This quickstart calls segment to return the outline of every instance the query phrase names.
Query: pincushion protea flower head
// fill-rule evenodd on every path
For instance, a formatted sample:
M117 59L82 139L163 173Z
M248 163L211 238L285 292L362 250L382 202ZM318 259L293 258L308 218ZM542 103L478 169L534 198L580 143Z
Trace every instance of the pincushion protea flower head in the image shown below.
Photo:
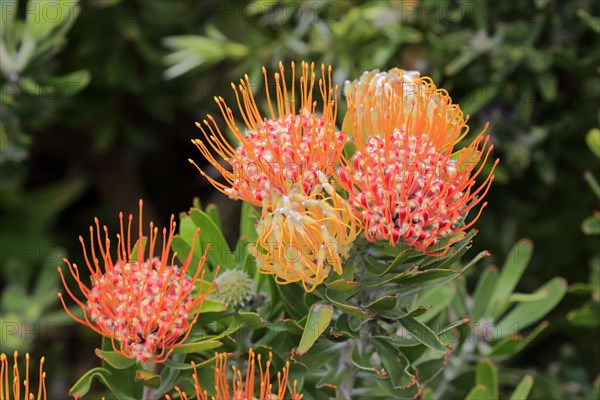
M0 356L0 400L7 400L11 399L11 386L12 388L12 400L21 400L21 379L18 366L18 352L15 350L13 357L14 357L13 368L13 377L11 381L9 378L9 370L10 368L8 358L3 352ZM30 358L29 354L25 355L25 378L22 383L23 385L23 399L29 400L40 399L46 400L47 396L45 382L46 374L43 370L44 360L44 356L40 359L37 397L33 392L31 387L29 366Z
M59 296L66 311L74 320L89 327L98 333L112 340L113 350L128 358L135 358L139 361L164 362L176 346L185 341L198 317L201 306L213 285L214 279L206 288L203 281L205 256L201 258L198 265L191 266L194 245L198 234L196 230L191 250L181 268L175 265L176 252L170 255L170 248L176 226L173 215L170 220L170 229L163 228L162 248L159 257L153 257L159 230L150 222L147 244L147 257L142 222L142 200L139 204L139 225L137 243L132 252L131 243L132 217L130 213L126 235L124 229L123 216L120 212L120 232L117 236L117 260L113 261L110 251L110 242L106 226L104 226L104 241L101 237L99 222L95 218L95 229L90 225L90 254L86 249L84 238L80 238L87 267L91 276L91 286L86 285L77 265L64 259L85 300L80 300L69 287L60 267L58 269L65 289L69 295L83 311L84 319L78 318L69 311L61 294ZM96 250L96 243L100 252L98 261Z
M277 373L278 389L274 394L270 378L270 367L272 363L272 353L269 353L269 359L263 369L260 354L256 355L250 348L247 368L244 374L234 366L232 367L233 379L230 380L227 375L227 353L216 354L215 380L215 388L216 396L210 396L214 400L284 400L287 391L289 368L289 363L288 361L282 371ZM201 400L209 400L207 392L202 389L199 382L195 363L192 362L194 369L193 377L196 397ZM301 400L303 395L296 392L297 382L294 380L293 387L289 392L290 400ZM255 385L256 363L256 358L258 358L259 369L260 373L260 380L257 393ZM181 399L186 400L189 398L186 393L182 392L177 386L176 391ZM165 399L170 400L171 398L168 394Z
M240 144L236 148L232 147L221 132L212 116L197 125L203 133L205 140L193 140L205 158L222 174L228 184L221 183L211 177L190 160L217 189L231 197L244 200L259 206L275 190L286 193L291 186L299 186L307 195L317 183L317 172L322 172L329 176L334 174L346 138L344 133L336 131L335 126L337 110L337 87L332 88L330 66L325 73L325 65L321 66L321 77L318 82L323 104L322 112L317 116L316 102L313 98L313 89L316 77L313 64L302 62L300 82L300 108L296 105L295 63L291 63L292 83L288 89L285 81L283 64L279 62L280 73L275 73L276 107L272 105L266 70L263 66L267 101L269 109L269 118L261 116L251 89L251 83L247 74L237 87L232 83L241 115L247 129L244 134L235 122L233 113L221 97L215 98L229 128ZM224 159L227 169L213 156L211 149Z
M278 283L288 283L301 281L306 291L311 291L325 279L332 270L340 274L342 273L342 263L348 256L351 245L359 232L353 213L348 203L337 193L324 175L320 173L320 184L314 187L309 196L300 190L293 190L283 195L273 191L271 203L263 208L262 216L257 225L259 248L250 248L256 259L259 272L267 274L274 274Z
M477 215L467 224L462 224L468 211L480 204L494 179L493 167L480 185L476 186L476 179L481 173L493 147L484 131L477 135L468 146L455 152L454 147L469 131L459 105L454 104L446 91L437 88L429 78L396 69L385 73L373 72L364 74L361 80L349 86L348 96L349 110L344 124L351 128L356 150L352 157L345 160L338 172L339 181L349 193L349 200L359 217L367 239L371 241L388 240L393 246L400 240L417 249L433 255L444 254L451 244L460 239L460 234L474 223L487 203L482 204ZM447 242L438 254L428 250L446 236Z

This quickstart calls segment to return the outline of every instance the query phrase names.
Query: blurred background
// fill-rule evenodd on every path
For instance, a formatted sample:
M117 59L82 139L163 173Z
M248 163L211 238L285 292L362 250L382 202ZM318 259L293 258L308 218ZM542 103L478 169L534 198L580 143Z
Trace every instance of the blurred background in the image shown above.
M81 262L78 235L85 234L95 215L110 228L116 226L118 211L134 211L140 196L145 202L146 214L162 225L170 216L187 210L196 196L205 204L217 201L231 241L237 237L240 204L219 196L186 160L202 158L189 140L201 136L194 123L209 114L220 115L212 97L232 98L230 83L248 73L260 104L264 103L261 66L274 69L279 61L306 60L333 65L335 82L358 78L364 70L403 68L431 76L470 115L471 130L478 133L487 121L500 165L488 197L489 205L478 223L473 253L486 248L494 254L488 264L503 259L518 238L529 237L535 245L534 258L518 290L528 292L555 276L565 277L571 291L549 317L550 326L520 356L501 366L508 374L514 368L530 370L537 377L532 397L541 399L590 398L592 381L600 374L599 315L600 245L600 190L592 176L600 177L600 39L600 3L590 0L486 1L482 0L330 1L304 1L80 0L1 0L0 215L0 352L31 352L35 361L46 355L51 398L61 398L82 373L98 364L92 349L100 345L100 337L74 324L62 309L55 294L61 286L55 269L65 257ZM476 283L478 271L472 269L467 282Z

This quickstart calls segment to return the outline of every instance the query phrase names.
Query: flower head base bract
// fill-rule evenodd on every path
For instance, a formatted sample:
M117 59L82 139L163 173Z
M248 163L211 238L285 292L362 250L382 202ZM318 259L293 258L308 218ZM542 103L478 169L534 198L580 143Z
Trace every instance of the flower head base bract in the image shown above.
M69 287L60 267L58 269L67 292L83 311L84 319L73 316L59 292L60 299L65 309L73 319L111 340L114 351L128 358L159 363L165 361L175 347L184 342L198 317L201 306L213 285L214 280L206 288L203 281L205 256L201 258L197 266L191 266L198 230L195 234L192 248L183 265L179 267L174 264L176 253L170 255L170 247L176 227L173 215L170 220L170 229L163 228L162 249L159 257L153 257L159 230L151 222L147 242L148 251L146 256L142 223L142 200L139 206L139 228L136 249L131 248L132 215L130 214L126 233L123 224L123 214L120 212L120 232L117 247L117 260L113 261L110 252L110 242L106 226L104 226L104 241L101 237L99 221L95 218L95 229L90 225L90 254L86 249L84 239L80 237L84 256L91 278L91 287L86 286L77 265L66 260L69 270L86 300L80 300ZM100 252L98 261L95 240Z
M313 96L313 90L316 77L313 64L302 62L299 90L300 94L300 108L296 103L297 90L295 80L295 63L291 64L292 82L289 88L286 84L283 64L279 63L280 73L275 73L276 105L272 104L266 70L263 66L267 102L269 109L269 118L261 116L251 89L251 83L247 74L237 87L231 83L237 99L239 110L247 128L245 133L236 125L233 113L222 97L215 98L229 128L240 144L236 148L232 147L221 132L212 116L197 125L203 133L204 140L197 139L193 141L203 155L225 178L227 185L219 182L211 177L190 160L217 189L231 197L247 201L259 207L274 189L285 192L293 185L301 187L305 194L311 193L312 187L318 184L317 172L322 172L329 176L333 175L346 139L345 134L335 130L337 110L337 86L332 88L330 66L325 73L325 65L321 67L321 77L318 84L324 107L319 116ZM212 155L211 148L228 164L227 169Z
M264 206L262 216L257 225L258 239L258 248L250 248L255 256L259 273L274 274L278 283L283 284L301 281L306 291L311 291L326 279L332 269L340 275L342 271L342 261L348 257L351 246L359 232L353 213L349 205L334 189L323 174L320 175L321 184L315 187L308 196L302 190L293 190L285 194L273 191L271 204Z
M356 83L348 98L349 108L346 124L351 124L356 150L350 159L346 159L338 172L339 181L349 193L349 200L359 217L367 239L371 241L387 240L393 247L399 240L430 255L443 255L450 245L461 238L460 234L474 223L487 203L481 204L478 214L467 224L463 223L467 213L482 202L494 178L493 170L498 160L480 185L476 187L476 179L482 172L493 146L488 144L490 138L481 131L466 148L453 152L454 145L466 135L468 127L459 106L453 103L446 91L437 89L430 79L409 74L410 82L406 81L404 71L394 70L387 73L371 74L372 81ZM449 238L441 249L429 250L443 238ZM411 87L411 96L407 95L407 87Z
M0 356L0 400L11 400L11 394L13 400L21 400L21 379L18 366L18 352L14 351L14 357L12 379L9 379L9 371L10 367L8 357L3 352ZM23 400L46 400L47 396L45 382L46 374L43 370L44 360L44 356L40 359L37 395L34 395L31 387L29 366L30 358L29 354L25 355L25 379L23 379Z
M215 381L215 388L216 396L211 396L212 400L284 400L288 391L289 362L288 361L282 371L277 373L278 384L276 393L273 393L273 387L270 376L270 367L272 363L272 353L269 353L269 359L264 368L261 359L261 355L256 356L255 352L250 348L247 368L244 374L234 366L232 366L233 377L230 379L227 375L227 353L216 354ZM193 378L196 398L200 400L209 400L207 392L202 389L199 382L195 363L191 362L194 368ZM289 392L289 399L294 400L301 400L303 395L296 392L297 382L294 380L293 387ZM255 384L256 364L256 358L258 360L260 375L260 380L257 388ZM180 398L184 400L189 400L188 395L176 387L176 391ZM167 395L166 399L171 400L171 397Z

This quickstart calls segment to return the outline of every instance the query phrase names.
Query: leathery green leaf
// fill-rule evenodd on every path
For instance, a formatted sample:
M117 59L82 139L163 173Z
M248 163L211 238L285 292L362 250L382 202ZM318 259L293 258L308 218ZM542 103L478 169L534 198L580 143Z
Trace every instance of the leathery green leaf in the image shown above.
M419 321L412 317L405 317L400 320L405 329L413 335L418 341L422 343L426 346L432 349L445 353L449 351L449 350L431 328Z
M523 400L527 399L534 382L533 376L527 374L520 382L515 390L511 395L509 400Z
M526 303L520 303L505 316L500 321L496 327L502 336L521 330L542 318L556 306L564 296L567 290L567 285L564 279L557 277L548 282L535 292L537 297L538 292L544 293L544 297L540 296L540 300Z
M95 354L101 359L107 363L111 366L116 369L123 369L127 368L136 363L135 358L128 358L120 354L113 351L106 351L98 349L95 349Z
M217 348L223 345L222 341L212 340L207 340L205 341L195 342L189 343L185 343L175 347L174 352L177 353L183 353L183 354L200 352L212 349Z
M518 242L513 246L506 259L497 281L486 312L483 316L496 317L505 309L509 302L509 296L511 295L525 270L531 258L533 251L533 244L530 240L524 239Z
M327 328L329 325L333 316L333 307L328 304L316 303L311 307L297 351L301 355L305 354L312 346L315 342Z
M499 393L498 392L498 383L497 370L493 362L488 359L483 359L478 363L476 370L476 386L466 397L467 400L498 400Z

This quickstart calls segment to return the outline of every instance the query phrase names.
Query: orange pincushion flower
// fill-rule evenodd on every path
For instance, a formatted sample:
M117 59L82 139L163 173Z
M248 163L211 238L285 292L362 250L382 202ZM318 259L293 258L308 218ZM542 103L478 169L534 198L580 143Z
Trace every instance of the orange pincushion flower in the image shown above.
M233 379L230 380L227 375L227 353L216 354L215 381L215 388L216 396L211 396L211 400L284 400L287 390L289 367L288 361L282 371L277 373L278 387L277 393L272 392L273 388L270 379L270 374L269 370L272 362L272 353L269 353L269 358L264 369L261 360L261 355L256 356L253 350L250 349L246 373L244 374L234 366L232 367ZM202 389L199 382L195 362L191 362L195 370L193 375L196 399L205 400L209 399L207 392ZM301 400L303 395L296 392L297 383L295 380L293 384L293 389L289 391L291 400ZM255 368L256 358L258 358L260 377L257 396L255 384ZM190 398L176 386L176 391L181 399L186 400ZM171 397L167 395L165 399L170 400Z
M426 252L442 238L464 231L474 223L487 203L482 204L477 215L469 224L461 225L468 211L477 206L483 199L493 180L493 169L480 185L476 186L476 177L481 173L493 147L483 131L465 148L453 153L453 146L467 134L468 127L459 106L453 103L446 91L437 89L430 79L421 77L416 74L396 69L385 73L372 72L364 74L360 81L349 88L348 98L349 108L346 125L352 127L357 152L338 170L339 181L349 193L349 200L359 217L367 239L371 241L388 240L393 246L400 240L419 250ZM445 253L451 244L461 238L457 235L451 239L438 255Z
M13 374L13 379L9 380L9 367L8 357L3 352L0 356L0 400L7 400L11 399L11 392L10 388L12 387L12 400L21 400L21 379L18 366L18 352L14 351ZM25 362L25 378L23 381L23 399L32 400L46 400L47 396L45 382L46 373L43 371L44 357L40 359L38 388L36 397L31 388L29 366L30 356L26 353Z
M221 97L215 98L230 130L240 143L236 148L232 147L221 132L212 116L197 125L204 134L204 140L192 140L207 160L223 174L227 184L220 183L209 176L190 160L217 189L231 197L247 201L259 207L274 189L285 192L293 185L301 187L307 195L318 182L317 172L333 175L346 139L345 134L335 130L338 87L332 88L331 79L331 66L325 74L325 66L321 65L320 91L323 102L322 115L316 115L316 104L313 100L313 89L316 78L313 65L303 62L299 88L300 94L300 108L296 107L295 64L291 63L292 81L289 90L285 82L283 63L279 64L280 72L275 74L276 100L276 111L271 102L266 69L263 68L270 118L262 117L256 104L248 76L241 80L238 88L232 82L241 115L247 129L244 134L236 125L233 113ZM231 171L224 169L220 162L212 155L210 148L219 154L229 166Z
M173 215L170 220L170 229L163 228L163 242L160 257L154 257L154 251L159 230L150 222L147 245L148 251L146 256L142 226L142 200L139 204L139 226L137 251L131 252L131 226L133 218L130 214L126 237L123 224L123 214L120 212L120 232L117 247L117 260L113 262L110 252L110 242L106 226L104 226L104 245L100 233L99 221L95 219L96 233L90 225L91 259L89 258L83 238L80 237L84 256L91 278L90 288L83 282L77 265L65 260L85 300L80 300L67 285L62 269L58 268L64 286L68 294L82 308L84 320L74 316L67 307L60 292L59 296L67 313L76 321L111 339L114 350L128 358L135 358L139 361L164 362L176 346L184 342L197 318L202 304L213 285L214 279L208 288L203 288L204 266L205 257L201 258L192 275L188 275L198 231L195 235L192 247L183 265L179 267L174 264L176 253L170 255L170 248L176 226ZM101 260L96 257L95 235Z
M342 261L348 258L350 248L359 232L352 210L346 200L339 196L323 174L319 173L321 182L308 196L300 190L292 190L283 195L273 191L270 204L264 207L261 219L257 222L258 248L250 248L256 259L258 271L267 274L274 274L278 283L289 283L301 281L306 291L311 291L325 279L332 270L342 275Z

